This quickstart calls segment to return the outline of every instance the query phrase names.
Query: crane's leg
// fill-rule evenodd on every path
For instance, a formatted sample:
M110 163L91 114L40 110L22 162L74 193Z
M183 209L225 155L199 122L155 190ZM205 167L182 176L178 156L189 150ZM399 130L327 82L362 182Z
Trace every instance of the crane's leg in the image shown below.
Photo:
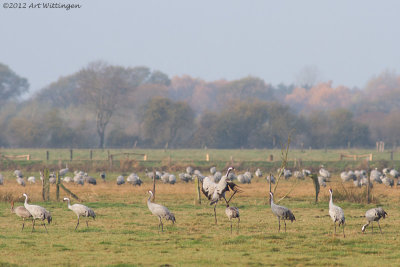
M43 220L43 225L46 231L46 233L48 233L47 228L44 221Z
M215 224L217 224L216 210L216 203L214 206L214 212L215 220Z
M232 220L230 220L231 224L231 235L232 233Z
M88 218L86 221L87 227L88 229Z
M343 235L345 239L345 231L344 230L345 226L346 225L342 224L343 230Z
M278 223L279 225L278 232L280 232L280 218L278 216Z
M77 224L75 228L75 230L76 230L79 224L79 215L78 218Z
M24 226L25 219L23 218L22 230L23 232Z
M227 201L224 193L223 197L226 203L227 205L228 203L228 201Z
M378 224L381 234L383 234L381 229L379 221L378 220Z
M238 217L238 235L239 233L239 229L240 217Z
M336 235L336 220L334 223L334 235Z
M162 231L163 233L163 224L160 216L159 219Z
M373 222L371 222L371 226L372 232L373 234Z
M32 233L34 229L35 223L35 219L33 219L32 231L30 232Z
M284 220L285 230L285 234L286 232L286 223L284 218L283 222Z

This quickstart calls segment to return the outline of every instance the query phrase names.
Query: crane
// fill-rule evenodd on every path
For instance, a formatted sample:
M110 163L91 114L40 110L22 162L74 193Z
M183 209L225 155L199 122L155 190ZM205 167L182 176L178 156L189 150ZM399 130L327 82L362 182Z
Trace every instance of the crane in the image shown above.
M66 168L60 170L59 173L59 174L61 177L68 173L69 169L67 164L66 163Z
M229 204L230 201L237 191L235 191L231 196L229 200L227 201L226 206L225 213L230 221L231 225L231 235L232 233L232 220L233 218L237 218L238 220L238 234L239 232L240 215L239 210L237 207L231 207Z
M22 230L23 232L25 219L31 218L32 216L30 212L23 206L19 206L15 208L14 207L14 201L12 201L11 204L11 212L15 214L23 219Z
M216 206L219 200L219 199L224 198L227 203L225 196L225 192L230 190L235 191L239 191L239 187L234 183L230 180L228 178L229 173L235 169L233 167L229 167L225 176L221 178L221 180L217 183L213 182L210 178L211 177L205 177L203 181L202 188L201 188L203 193L210 201L210 205L214 205L215 224L217 224L216 211Z
M150 195L147 201L147 205L152 214L158 217L159 218L159 222L158 229L159 231L160 225L163 233L163 227L162 218L164 218L166 220L171 220L173 224L177 221L176 220L174 214L169 211L169 209L162 205L151 202L151 200L153 197L153 193L150 189L148 192Z
M25 198L24 207L29 211L32 216L33 220L32 231L33 232L35 224L36 219L38 219L42 220L43 223L42 224L45 228L47 233L48 233L47 229L44 222L43 222L46 218L50 224L51 220L51 216L49 212L44 208L40 206L36 205L31 205L27 203L28 198L27 194L24 193L23 195Z
M363 225L362 228L362 232L364 233L367 226L371 223L372 223L372 234L373 232L373 223L374 221L378 222L378 224L381 234L383 234L380 226L379 221L382 217L383 218L385 219L388 214L384 211L382 207L377 207L379 208L374 208L367 211L365 215L365 216L367 220L367 224Z
M332 219L334 223L335 228L335 232L334 232L336 235L336 222L339 222L339 228L341 224L343 228L343 235L345 238L344 226L345 222L345 218L343 210L338 206L334 205L332 197L333 191L331 188L329 189L330 195L329 210L329 214Z
M294 215L291 210L283 206L277 205L274 203L273 198L273 194L274 193L270 192L271 202L271 209L274 215L277 216L279 225L278 232L280 231L280 219L283 219L285 227L285 233L286 231L286 220L290 220L292 223L295 219L296 220Z
M84 205L80 204L75 204L71 205L70 203L70 199L66 197L64 197L63 201L67 201L68 203L68 208L74 212L77 215L78 219L75 229L76 230L79 224L79 221L81 216L89 218L90 217L92 217L94 221L96 216L94 211L90 208ZM88 219L86 222L88 228Z

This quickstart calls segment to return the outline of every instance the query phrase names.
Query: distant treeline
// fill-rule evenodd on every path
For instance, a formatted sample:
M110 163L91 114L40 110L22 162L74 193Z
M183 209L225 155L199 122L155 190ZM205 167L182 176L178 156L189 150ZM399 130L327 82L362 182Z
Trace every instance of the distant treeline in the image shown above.
M29 82L5 65L0 63L0 147L27 147L78 148L105 147L124 148L138 147L145 148L280 148L291 135L291 146L309 148L373 147L376 141L384 141L388 147L400 144L400 76L390 72L385 72L369 81L365 88L348 88L344 86L333 87L331 82L313 84L272 86L259 78L251 76L232 81L221 80L210 82L188 76L169 77L164 73L144 67L129 68L111 65L104 62L94 62L75 73L60 78L23 101L18 99L29 91Z

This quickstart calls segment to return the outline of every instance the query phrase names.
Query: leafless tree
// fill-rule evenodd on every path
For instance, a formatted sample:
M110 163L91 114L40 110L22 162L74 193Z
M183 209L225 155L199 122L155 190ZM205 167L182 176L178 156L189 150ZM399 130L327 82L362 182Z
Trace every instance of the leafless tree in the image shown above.
M140 70L137 68L126 68L119 66L112 66L102 61L98 61L89 64L88 66L80 71L79 87L85 100L87 107L95 112L97 130L100 140L99 147L104 148L105 133L107 125L114 114L123 104L124 97L130 90L134 90L146 77L146 75L138 75Z

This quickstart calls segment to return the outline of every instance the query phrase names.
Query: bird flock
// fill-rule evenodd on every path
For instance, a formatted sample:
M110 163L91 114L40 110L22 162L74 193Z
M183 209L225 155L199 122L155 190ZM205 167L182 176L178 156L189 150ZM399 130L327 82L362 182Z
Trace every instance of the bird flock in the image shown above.
M229 167L224 175L214 167L210 167L210 175L206 176L189 166L184 172L178 174L179 179L183 182L188 182L197 178L200 182L201 190L208 200L214 211L215 224L217 224L216 206L221 200L225 200L225 213L230 223L230 230L232 234L233 219L237 219L237 231L239 234L240 215L239 208L229 204L235 194L243 192L240 186L233 181L243 184L251 183L253 174L248 170L236 176L234 167ZM391 187L394 185L394 180L400 177L398 170L385 168L381 172L376 168L368 174L365 170L351 170L340 173L340 177L343 183L353 182L355 186L360 187L368 184L372 187L374 183L384 184ZM28 195L24 193L25 200L23 206L14 207L14 201L11 202L11 212L15 214L22 219L22 232L25 226L25 220L32 220L32 233L35 229L35 224L38 219L47 232L46 221L49 225L52 220L51 213L43 207L28 203ZM175 215L167 207L153 202L154 192L149 190L149 196L147 200L147 206L150 212L159 219L158 230L164 231L163 219L174 224L176 220ZM283 220L285 233L286 231L286 221L296 221L295 214L288 208L274 203L274 193L269 191L271 212L278 220L278 233L281 229L281 220ZM66 168L60 170L58 174L63 182L81 185L85 183L97 185L96 179L83 171L75 171L73 177L67 176L69 169L67 165ZM329 188L329 213L334 225L334 235L336 235L336 224L341 227L345 238L345 215L343 209L333 203L333 190ZM67 207L77 215L77 223L74 230L78 228L81 217L87 218L86 223L87 228L89 218L95 219L96 215L93 209L78 203L71 205L69 197L62 199L67 202ZM381 235L382 231L379 222L381 218L385 218L389 215L380 207L369 209L365 214L366 224L362 226L361 230L363 234L370 224L373 233L373 222L377 222ZM145 175L152 179L157 179L166 184L174 185L177 180L175 175L167 172L151 171L146 170ZM287 169L278 169L277 173L285 179L295 178L302 180L311 175L311 171L305 169L292 172ZM141 186L142 181L135 172L128 175L121 174L116 179L117 185L124 185L126 176L126 183L136 186ZM321 164L318 174L318 182L321 186L326 187L326 183L330 181L331 174ZM19 185L26 186L22 170L15 170L14 174ZM277 179L271 173L265 177L268 182L275 183ZM258 168L253 175L259 178L263 177L262 171ZM54 172L49 177L50 183L55 183L56 176ZM28 176L27 181L33 184L36 180L34 176ZM105 182L107 173L101 172L99 176ZM0 185L4 185L4 177L0 173ZM227 201L226 195L230 191L230 197ZM44 179L40 172L40 181ZM395 184L400 186L400 181Z

